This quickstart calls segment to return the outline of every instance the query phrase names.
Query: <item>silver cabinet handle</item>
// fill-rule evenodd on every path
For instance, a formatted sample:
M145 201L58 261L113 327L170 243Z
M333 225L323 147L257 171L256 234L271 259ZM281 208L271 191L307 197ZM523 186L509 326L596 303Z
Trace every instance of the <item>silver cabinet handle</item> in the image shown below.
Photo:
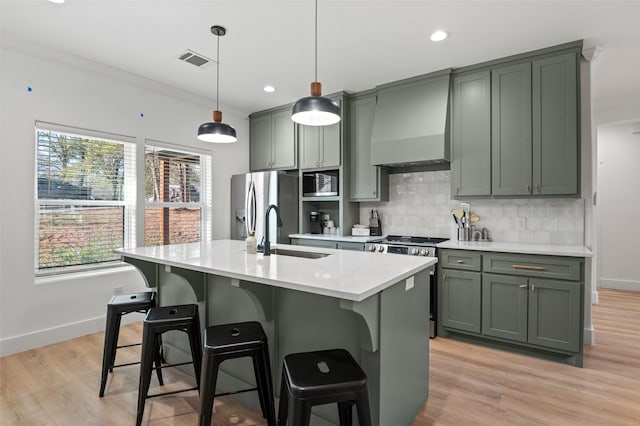
M528 285L526 284L521 284L523 285L519 285L519 288L528 288Z

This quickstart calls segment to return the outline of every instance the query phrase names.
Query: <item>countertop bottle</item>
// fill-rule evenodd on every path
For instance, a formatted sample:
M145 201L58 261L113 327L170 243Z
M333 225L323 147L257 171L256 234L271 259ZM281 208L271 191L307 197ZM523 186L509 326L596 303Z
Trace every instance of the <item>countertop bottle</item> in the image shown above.
M254 233L249 233L249 235L246 239L245 241L246 245L246 252L250 254L255 254L256 252L256 244L257 242Z

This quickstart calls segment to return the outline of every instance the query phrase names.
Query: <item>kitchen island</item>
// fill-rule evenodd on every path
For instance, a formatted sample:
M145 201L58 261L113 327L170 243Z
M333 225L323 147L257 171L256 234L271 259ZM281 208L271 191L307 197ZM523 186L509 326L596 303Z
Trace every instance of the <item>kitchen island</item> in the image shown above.
M373 421L375 425L410 424L428 397L428 365L429 355L428 322L428 299L429 269L438 261L434 257L376 256L368 253L277 244L271 247L282 253L269 255L246 253L243 241L216 240L198 243L116 250L124 260L140 270L149 287L157 287L161 305L199 302L203 326L242 321L259 320L268 336L275 390L279 391L281 364L284 355L291 353L340 347L348 350L367 373ZM218 380L218 390L227 392L253 385L254 379L250 359L240 359L223 362ZM186 341L179 335L165 339L166 355L171 361L189 358ZM314 425L339 424L335 405L314 407L312 419ZM251 393L237 395L243 404L259 410L258 397Z

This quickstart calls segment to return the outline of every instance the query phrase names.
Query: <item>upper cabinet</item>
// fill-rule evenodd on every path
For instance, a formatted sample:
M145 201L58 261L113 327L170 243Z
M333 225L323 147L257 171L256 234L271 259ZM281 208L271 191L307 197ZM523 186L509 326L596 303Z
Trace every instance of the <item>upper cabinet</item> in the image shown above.
M350 196L350 201L388 201L388 172L379 166L370 165L371 137L376 105L376 91L368 91L361 94L353 95L350 106L350 149L351 153L350 170L351 175Z
M470 74L457 76L453 80L452 113L452 132L451 145L453 161L451 165L451 174L452 196L487 196L491 194L490 172L491 168L491 83L490 70Z
M341 132L344 121L344 119L334 125L326 126L313 126L297 125L298 129L298 140L300 152L300 168L305 169L329 167L337 167L341 165L341 149L342 143ZM336 101L342 108L344 105L341 98L329 97ZM342 114L344 117L344 110Z
M291 105L275 109L251 114L250 119L250 171L280 169L284 170L297 168L297 146L295 136L295 124L291 119Z
M538 60L532 61L533 141L533 193L542 195L579 194L578 179L579 174L578 167L578 111L579 106L578 95L579 80L578 73L578 53L573 52Z
M519 55L511 60L495 61L485 66L474 66L472 71L464 70L454 77L452 119L452 197L476 196L501 196L518 197L554 195L572 196L579 195L579 134L578 121L580 104L578 99L579 77L579 55L581 43L572 43L558 48L551 48L529 55Z

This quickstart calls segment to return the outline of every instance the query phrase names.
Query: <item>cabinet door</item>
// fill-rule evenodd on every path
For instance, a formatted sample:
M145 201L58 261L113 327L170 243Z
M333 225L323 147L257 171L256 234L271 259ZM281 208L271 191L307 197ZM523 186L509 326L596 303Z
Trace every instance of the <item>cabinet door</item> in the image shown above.
M581 341L580 321L582 314L582 306L581 302L582 284L552 280L529 278L529 300L528 339L529 343L552 348L575 352L579 352Z
M320 152L322 132L322 127L318 126L313 126L297 125L298 129L300 152L300 162L301 160L300 168L303 169L316 168L321 166L320 161L321 156Z
M451 167L452 197L491 195L491 125L490 110L491 106L490 97L490 72L486 71L477 74L458 76L453 79L453 106L452 129L452 162Z
M527 342L527 313L528 279L524 277L511 276L505 275L482 274L482 334L522 342Z
M322 127L322 133L320 152L320 161L322 167L338 167L341 163L341 132L342 120L340 122L330 126L326 126Z
M532 165L531 97L531 62L519 64L499 68L492 70L492 105L491 110L492 120L491 139L492 161L492 195L522 195L531 193Z
M272 168L285 169L295 169L297 166L297 153L295 137L295 127L294 123L291 119L291 111L288 109L272 114Z
M307 239L291 238L291 245L297 245L314 247L329 248L336 249L338 244L334 241L314 239Z
M251 171L270 169L272 156L271 153L272 123L270 114L266 114L261 116L251 118L250 125L250 167Z
M355 201L364 200L373 200L378 198L379 194L378 189L380 173L379 172L379 167L370 165L371 137L376 105L376 96L374 95L368 97L351 101L350 113L351 135L350 133L351 155L351 178L350 199Z
M439 308L441 324L446 327L478 333L481 331L481 274L477 272L472 272L446 269L442 268L440 274L439 287L440 299L441 303Z
M577 94L578 84L576 52L534 61L532 62L533 145L533 174L534 194L546 195L551 194L573 195L578 193L578 124L577 120L578 106Z
M365 245L364 243L348 242L337 242L337 248L339 249L357 251L364 251L364 247Z

